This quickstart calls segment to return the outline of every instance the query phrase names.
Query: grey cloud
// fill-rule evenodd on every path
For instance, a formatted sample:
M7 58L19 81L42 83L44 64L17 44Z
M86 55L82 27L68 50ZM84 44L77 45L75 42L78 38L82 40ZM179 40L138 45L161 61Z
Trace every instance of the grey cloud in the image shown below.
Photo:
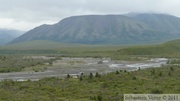
M165 13L180 16L180 8L179 3L180 5L180 0L0 0L0 18L8 18L12 19L16 22L18 22L35 23L32 25L48 22L57 22L63 18L70 16L76 15L93 14L119 14L131 12L150 12Z

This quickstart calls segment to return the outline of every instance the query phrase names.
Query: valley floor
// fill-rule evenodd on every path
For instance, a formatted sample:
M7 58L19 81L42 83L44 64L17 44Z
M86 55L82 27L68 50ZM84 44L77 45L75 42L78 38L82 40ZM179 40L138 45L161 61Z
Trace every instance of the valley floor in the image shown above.
M144 68L161 67L161 65L165 65L168 60L169 59L163 58L153 58L149 60L139 61L128 61L116 60L112 60L109 58L73 58L65 57L67 58L62 58L59 60L54 61L51 65L44 65L38 69L38 67L30 69L31 68L25 68L25 71L21 72L20 72L0 73L0 80L11 79L11 80L20 81L25 81L30 80L34 81L47 77L54 77L63 78L67 76L67 74L74 77L74 78L78 78L81 74L82 73L87 74L91 73L95 74L96 72L101 74L105 74L119 70L123 70L132 71L136 70L139 68L143 69ZM53 59L57 57L36 56L32 56L30 57L24 57L27 58L31 58L38 59L36 58L49 59Z

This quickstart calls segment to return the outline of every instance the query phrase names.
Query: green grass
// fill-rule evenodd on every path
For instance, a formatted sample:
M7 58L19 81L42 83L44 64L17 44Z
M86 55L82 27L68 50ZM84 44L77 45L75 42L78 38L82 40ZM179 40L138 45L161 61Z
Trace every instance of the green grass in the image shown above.
M15 54L28 55L26 54L33 55L31 54L37 55L41 54L42 55L56 55L66 57L101 57L99 58L105 57L109 57L113 59L133 60L138 60L143 57L145 56L150 57L176 57L180 56L180 41L178 40L172 41L162 44L157 45L131 46L127 46L107 45L92 45L76 44L58 43L56 42L46 41L36 40L38 41L33 41L21 43L13 44L1 47L0 48L0 54L6 54L4 55L10 54L14 55Z
M110 57L114 59L123 59L127 57L135 55L135 57L140 56L146 56L165 57L176 57L180 55L180 40L176 40L172 41L162 44L156 45L132 46L127 48L127 46L109 45L92 45L76 44L58 43L56 42L46 41L36 40L38 41L33 41L21 43L14 44L1 47L0 48L0 54L42 54L47 55L45 54L52 55L58 55L72 57Z
M49 50L49 49L53 50L57 50L63 48L70 48L85 47L93 47L97 49L97 47L103 47L112 46L116 47L114 46L120 46L118 45L98 45L88 44L72 43L60 43L52 41L40 40L34 40L36 41L31 41L19 43L11 44L3 46L0 47L0 49L9 50Z
M101 97L103 101L123 101L123 94L127 94L131 93L136 94L147 94L145 93L152 94L178 94L180 91L180 68L179 66L175 66L173 67L165 67L157 68L141 69L140 71L128 72L119 71L119 73L113 72L115 73L110 73L106 75L102 75L99 77L95 77L89 78L89 76L83 76L82 80L70 78L66 79L51 78L46 78L39 81L35 81L17 82L9 80L1 82L0 83L0 92L1 90L0 100L7 100L22 101L27 100L31 101L33 100L44 101L55 100L62 101L66 100L81 101L100 101Z
M142 46L135 46L122 49L118 51L121 56L122 54L125 55L155 55L156 57L158 56L162 57L160 56L165 57L179 57L180 53L180 40L176 40L172 41L169 41L169 42L158 45L154 45Z
M38 58L40 59L26 58L23 57L25 56L10 56L0 55L0 73L14 72L18 72L26 70L31 70L29 69L36 71L42 70L41 71L44 69L43 66L49 66L44 64L46 63L49 63L55 60L51 59L47 59L49 60L42 59Z
M121 46L103 45L92 45L74 44L61 43L46 41L42 41L38 40L40 41L35 41L20 43L4 46L0 47L0 54L5 55L10 54L15 55L13 54L28 55L26 54L31 55L33 54L36 55L42 54L40 55L50 55L74 57L109 57L116 56L116 54L117 50L122 48L125 46Z
M97 58L109 57L116 60L122 59L120 60L144 60L144 56L145 58L152 57L176 57L180 55L179 49L180 50L178 42L174 41L163 44L158 45L144 46L134 46L130 47L130 45L127 49L127 46L104 45L93 45L73 44L61 43L46 41L42 41L38 40L36 41L35 41L20 43L0 47L0 54L5 55L10 55L8 54L15 55L13 54L24 55L49 55L67 57L99 57Z

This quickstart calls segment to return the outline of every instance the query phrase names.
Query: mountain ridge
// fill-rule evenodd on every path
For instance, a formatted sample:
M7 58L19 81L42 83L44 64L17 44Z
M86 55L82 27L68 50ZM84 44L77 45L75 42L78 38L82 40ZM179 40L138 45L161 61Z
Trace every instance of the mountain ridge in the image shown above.
M6 29L0 29L0 45L4 45L10 42L11 41L24 33L23 31L14 30Z
M73 43L94 44L121 44L148 43L161 42L168 41L173 39L180 38L180 18L174 16L159 14L138 14L134 16L124 15L93 15L75 16L69 17L64 19L53 25L45 25L45 24L37 27L29 31L11 42L9 43L13 43L22 42L36 40L47 40L66 43ZM154 26L157 25L158 27Z

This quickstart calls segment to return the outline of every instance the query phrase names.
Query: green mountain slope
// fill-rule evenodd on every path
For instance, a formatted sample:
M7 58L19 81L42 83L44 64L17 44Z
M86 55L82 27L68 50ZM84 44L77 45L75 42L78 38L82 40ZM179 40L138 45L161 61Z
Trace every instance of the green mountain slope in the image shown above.
M131 55L157 55L172 56L176 56L180 55L180 38L179 40L175 40L164 43L159 45L143 46L136 46L130 47L123 49L122 49L118 51L120 53L118 54Z
M152 13L146 14L139 14L133 13L135 14L130 14L129 17L131 17L135 19L143 22L147 24L153 29L155 29L161 31L166 31L172 34L177 34L177 31L179 34L180 28L180 22L179 18L171 15L161 14L150 14Z
M170 40L180 38L180 18L178 18L174 16L159 14L139 14L135 16L123 15L95 15L77 16L69 17L62 20L58 23L53 25L43 25L29 31L23 35L17 38L10 43L13 43L22 42L36 40L47 40L66 43L74 43L95 44L138 44L153 43L169 41Z

